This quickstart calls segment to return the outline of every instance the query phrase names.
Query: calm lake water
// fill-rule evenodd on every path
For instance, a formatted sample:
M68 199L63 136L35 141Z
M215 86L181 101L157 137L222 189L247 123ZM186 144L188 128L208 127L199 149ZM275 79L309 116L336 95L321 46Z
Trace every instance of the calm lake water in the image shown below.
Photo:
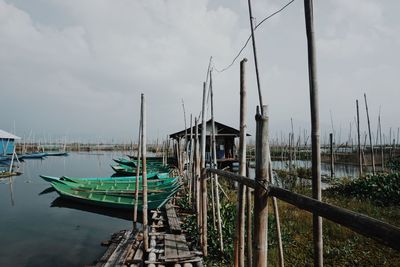
M110 209L101 209L86 205L77 204L61 199L56 192L52 191L49 184L40 178L38 174L43 174L55 176L98 177L112 176L113 172L110 166L114 157L124 156L122 152L116 153L71 153L66 157L49 157L43 160L27 160L21 164L20 170L24 174L13 178L0 179L0 238L1 242L0 257L0 266L81 266L91 263L102 255L106 249L100 246L101 241L109 239L111 234L123 229L129 229L132 225L130 212L120 212Z

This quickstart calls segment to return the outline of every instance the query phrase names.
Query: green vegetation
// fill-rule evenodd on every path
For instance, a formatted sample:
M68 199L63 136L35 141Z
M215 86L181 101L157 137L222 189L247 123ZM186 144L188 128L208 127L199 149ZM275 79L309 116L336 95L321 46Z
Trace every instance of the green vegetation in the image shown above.
M370 216L400 227L400 208L399 204L400 198L400 174L386 174L377 176L369 176L360 180L348 181L343 181L323 192L323 201L341 207ZM400 253L328 220L323 220L324 242L324 266L397 266L400 261ZM312 215L289 204L278 200L285 261L285 266L313 266ZM236 209L236 193L232 185L221 179L223 188L228 195L228 198L221 193L224 243L225 249L224 253L219 252L218 236L212 225L212 215L210 207L208 216L209 220L208 229L209 256L205 260L207 266L233 266L233 246ZM309 169L298 168L290 172L276 171L282 183L291 183L291 190L304 195L311 196L311 190L309 185L300 183L302 179L309 179L311 174ZM269 243L268 260L269 266L278 266L278 261L277 243L275 230L276 224L271 202L269 212ZM185 219L184 229L187 229L193 239L193 244L198 245L198 238L195 215L189 215ZM188 208L187 199L182 199L183 204Z
M350 181L348 180L338 184L337 185L326 190L326 192L332 195L344 196L350 198L356 198L360 200L364 200L366 199L371 201L375 204L381 206L396 205L400 205L400 173L394 173L390 174L381 174L373 176L366 176L366 177Z
M400 157L395 157L397 158L393 158L389 160L387 164L387 168L394 171L400 171Z

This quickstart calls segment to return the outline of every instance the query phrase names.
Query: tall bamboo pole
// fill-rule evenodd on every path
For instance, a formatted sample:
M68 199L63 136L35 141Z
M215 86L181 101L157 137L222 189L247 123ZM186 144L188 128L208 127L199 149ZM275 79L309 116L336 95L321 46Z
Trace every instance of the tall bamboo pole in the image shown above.
M223 239L222 228L222 222L220 210L221 209L220 205L219 190L219 186L218 175L214 174L213 181L214 179L215 192L216 210L217 224L217 228L219 237L220 251L224 251ZM210 90L211 112L212 134L212 140L213 162L214 168L218 168L217 164L216 147L216 134L214 116L214 105L213 96L212 77L212 73L210 70Z
M245 57L240 63L240 126L239 149L239 175L246 176L246 138L247 116L247 99L245 77L245 63L248 61ZM245 215L246 193L246 186L240 183L238 193L238 199L236 225L235 233L236 235L234 246L235 252L235 266L244 267L244 250L245 228Z
M202 122L201 145L201 169L202 167L201 176L201 189L202 199L201 203L202 209L202 221L201 223L202 227L202 231L201 231L203 238L202 248L203 256L207 256L207 186L205 176L202 174L206 173L202 170L205 168L205 163L206 141L206 124L205 120L206 104L206 84L204 81L203 85L203 89L202 112Z
M335 177L334 176L335 171L334 170L334 157L333 140L333 133L331 133L329 134L330 140L330 166L331 178Z
M194 162L195 168L195 173L194 177L195 181L195 186L194 191L195 189L196 209L197 226L200 231L201 224L200 211L201 213L200 204L200 183L199 179L200 173L199 149L198 132L198 120L199 119L195 118L195 142L194 144L195 148L195 152L194 156L195 158Z
M359 177L362 177L362 171L363 173L362 166L362 159L361 142L360 126L359 111L359 107L358 100L356 100L356 104L357 118L357 134L358 150L358 154L359 172Z
M194 149L193 142L193 127L192 122L193 122L192 118L192 114L190 114L190 148L189 163L189 167L188 171L189 175L189 203L191 203L192 199L192 188L194 187L194 183L193 176L194 178L193 171L193 153L194 155L193 147Z
M371 133L370 122L369 114L367 100L366 95L364 92L364 97L366 109L367 119L369 135L370 147L372 162L373 174L377 173L376 172L374 156L374 149L372 141L372 137Z
M141 141L142 163L142 189L143 205L142 209L143 217L143 237L144 247L145 251L147 251L149 247L148 232L148 206L147 191L147 187L146 152L146 137L147 139L146 132L146 110L144 94L141 94L142 103L141 108L142 106L141 113L142 128L141 135Z
M135 196L134 215L134 221L136 224L137 220L137 210L139 198L139 177L140 173L141 157L141 141L142 121L142 117L140 116L139 124L139 128L138 147L137 153L136 172L136 179ZM141 103L141 109L142 111L142 107L143 103Z
M383 172L384 168L384 148L382 140L382 135L381 118L379 113L378 119L379 135L380 139L381 153L381 169Z
M258 92L260 106L261 110L261 114L263 114L263 106L264 108L263 102L261 88L260 80L259 75L258 64L256 48L256 42L255 38L253 21L254 17L253 18L252 11L251 0L248 0L249 16L250 21L250 25L252 41L253 52L255 68L256 72L256 76Z
M284 260L283 247L281 231L280 223L280 219L278 205L276 197L272 197L272 201L274 212L276 223L276 231L277 237L276 235L278 246L278 262L280 267L284 267ZM271 155L270 154L268 155L269 159L269 182L272 183L273 177L272 163L271 159Z
M249 186L246 192L246 197L247 217L247 237L246 235L247 243L247 247L246 245L247 251L247 267L252 267L253 265L253 260L252 262L253 257L252 248L252 205L251 192L252 190ZM246 169L246 176L249 177L249 164L247 164Z
M255 188L254 195L254 247L253 262L256 267L267 267L268 237L268 204L267 193L265 189L267 187L269 179L269 170L268 157L269 153L268 132L268 123L267 108L266 106L262 109L264 113L260 113L257 106L256 119L256 161L255 178L257 183Z
M321 166L320 143L319 109L318 87L317 82L316 54L314 34L313 9L313 0L304 0L306 32L307 37L308 57L309 84L310 90L311 123L312 139L312 197L318 200L321 200L321 177L320 170ZM322 218L315 213L313 215L313 229L314 251L314 266L323 266L323 253L322 222Z

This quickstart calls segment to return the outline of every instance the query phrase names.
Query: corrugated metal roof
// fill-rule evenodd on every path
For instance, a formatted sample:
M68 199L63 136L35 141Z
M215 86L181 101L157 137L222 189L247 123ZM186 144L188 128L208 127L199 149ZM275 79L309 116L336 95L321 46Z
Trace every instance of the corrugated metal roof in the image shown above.
M21 139L21 138L12 134L7 132L0 129L0 139Z

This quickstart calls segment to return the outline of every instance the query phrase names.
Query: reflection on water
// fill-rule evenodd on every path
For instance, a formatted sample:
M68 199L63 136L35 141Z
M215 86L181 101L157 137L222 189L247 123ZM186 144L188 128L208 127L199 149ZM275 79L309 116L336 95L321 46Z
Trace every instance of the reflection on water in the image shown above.
M105 249L99 245L104 240L108 239L111 234L122 229L128 229L132 227L131 216L129 212L116 211L78 204L60 199L57 193L49 188L49 184L40 178L39 173L54 176L60 176L65 175L79 177L104 177L114 174L110 166L112 158L125 156L123 152L117 153L111 152L98 155L90 155L86 153L72 153L67 157L49 157L43 160L26 160L20 164L20 171L24 173L20 176L11 178L0 179L0 234L2 246L0 250L0 266L81 266L92 263L96 259L101 256Z
M116 209L104 207L98 207L93 205L85 204L80 203L72 201L59 197L58 197L51 203L51 207L62 208L66 208L78 210L93 213L121 219L131 222L133 221L133 212L123 209ZM138 218L140 218L143 216L138 213Z

